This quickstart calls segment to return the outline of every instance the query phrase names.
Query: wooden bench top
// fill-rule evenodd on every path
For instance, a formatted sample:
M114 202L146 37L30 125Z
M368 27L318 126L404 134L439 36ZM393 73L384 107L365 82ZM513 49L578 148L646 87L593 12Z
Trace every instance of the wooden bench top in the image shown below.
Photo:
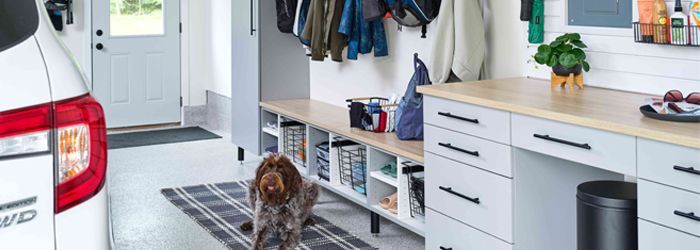
M350 127L348 108L341 107L318 101L306 99L295 99L293 100L269 101L260 103L261 107L267 110L298 121L305 123L314 127L370 146L383 151L420 163L424 162L423 141L407 141L399 140L394 133L376 133Z

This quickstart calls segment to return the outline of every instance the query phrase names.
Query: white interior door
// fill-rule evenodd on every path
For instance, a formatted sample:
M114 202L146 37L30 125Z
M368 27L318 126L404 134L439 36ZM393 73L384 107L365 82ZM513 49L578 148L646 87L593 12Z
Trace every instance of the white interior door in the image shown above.
M92 3L93 23L92 37L93 73L93 93L104 107L108 128L180 122L180 4L178 0L101 0Z

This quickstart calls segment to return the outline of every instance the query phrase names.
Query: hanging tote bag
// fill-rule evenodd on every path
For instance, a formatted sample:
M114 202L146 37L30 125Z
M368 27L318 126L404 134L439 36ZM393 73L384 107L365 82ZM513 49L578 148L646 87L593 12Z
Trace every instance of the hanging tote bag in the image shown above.
M416 91L417 86L424 85L429 85L430 81L428 71L424 63L418 58L417 52L414 56L414 65L415 71L409 83L405 94L401 100L395 115L395 123L396 133L399 139L404 140L423 140L423 96Z

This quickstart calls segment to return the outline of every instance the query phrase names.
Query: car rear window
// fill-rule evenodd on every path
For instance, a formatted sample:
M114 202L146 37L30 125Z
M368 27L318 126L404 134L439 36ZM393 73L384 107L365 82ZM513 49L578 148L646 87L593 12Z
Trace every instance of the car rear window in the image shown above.
M3 51L23 41L32 35L37 29L39 20L35 0L0 0L0 51Z

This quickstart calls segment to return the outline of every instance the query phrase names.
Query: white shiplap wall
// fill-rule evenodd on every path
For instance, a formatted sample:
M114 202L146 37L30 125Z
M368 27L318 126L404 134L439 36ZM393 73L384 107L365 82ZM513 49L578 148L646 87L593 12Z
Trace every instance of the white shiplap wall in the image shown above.
M592 70L585 74L585 81L587 85L618 89L629 91L661 95L670 89L678 89L686 93L694 91L700 91L700 48L694 47L681 47L635 43L632 29L602 28L574 26L568 26L566 19L567 14L566 5L566 0L545 0L545 42L551 41L561 34L568 32L580 32L584 41L590 47L586 50ZM526 50L527 61L525 71L527 77L549 79L551 70L545 66L535 66L534 60L529 59L536 51L538 44L528 44ZM634 5L634 21L638 20L636 1ZM669 11L673 10L673 1L667 0ZM688 2L683 1L684 8L687 12ZM523 30L527 32L527 23L524 23Z

